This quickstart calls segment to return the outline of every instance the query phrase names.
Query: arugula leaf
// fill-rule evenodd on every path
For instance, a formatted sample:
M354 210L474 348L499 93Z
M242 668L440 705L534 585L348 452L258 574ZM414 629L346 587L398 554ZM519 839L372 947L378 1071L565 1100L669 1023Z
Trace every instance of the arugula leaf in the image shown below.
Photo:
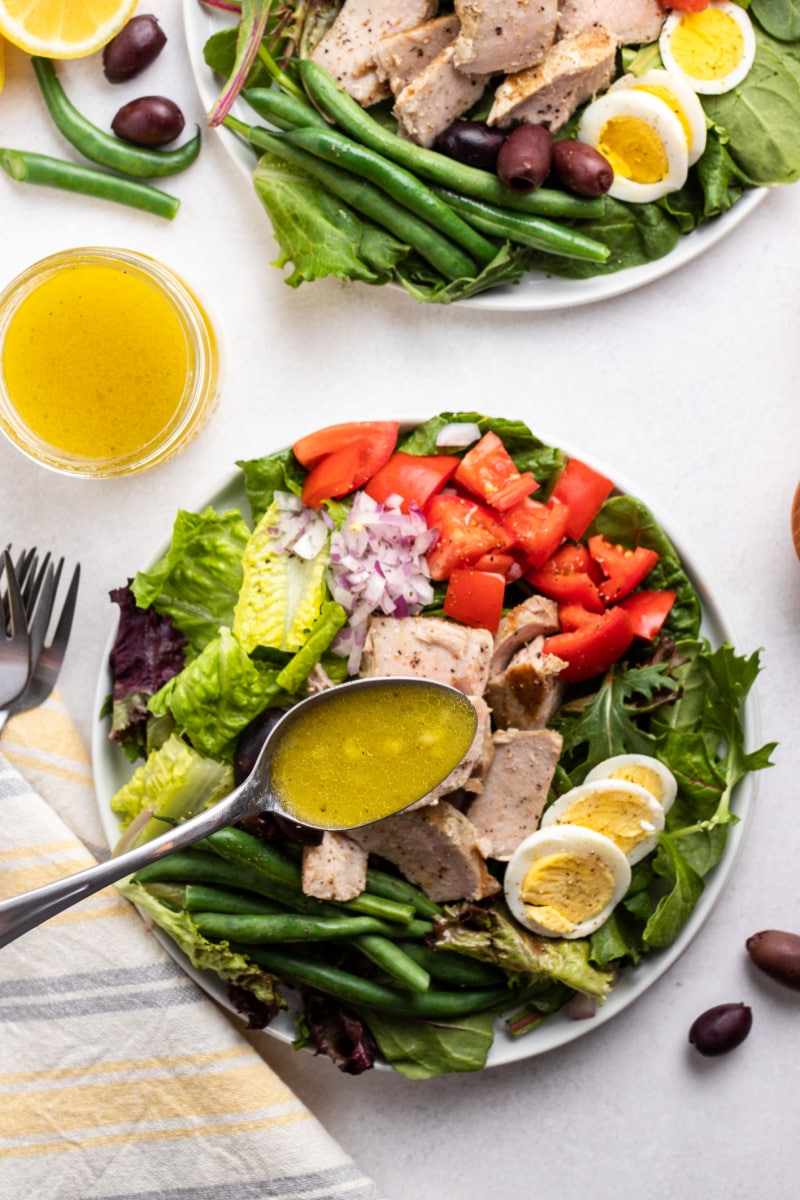
M659 845L653 864L655 873L672 883L671 890L659 900L655 911L646 924L643 935L644 943L651 948L663 948L673 943L691 915L704 888L703 881L670 838L662 834L659 838Z

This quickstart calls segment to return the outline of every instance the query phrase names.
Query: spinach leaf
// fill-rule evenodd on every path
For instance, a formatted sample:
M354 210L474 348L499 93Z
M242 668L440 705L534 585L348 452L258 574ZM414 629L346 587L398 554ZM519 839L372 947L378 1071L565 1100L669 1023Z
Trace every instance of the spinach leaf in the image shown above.
M800 110L800 63L797 46L789 47L756 27L757 51L753 66L741 84L725 94L704 97L704 108L709 117L728 136L730 153L737 164L757 186L791 183L800 178L800 141L797 136L797 115Z
M672 251L681 237L681 226L672 216L657 204L625 204L606 197L604 216L574 223L574 227L609 246L610 254L605 263L593 263L532 251L529 260L530 267L553 275L576 279L583 279L612 273L659 259Z
M475 278L464 278L449 282L436 276L429 266L411 255L398 264L394 272L394 279L418 302L438 303L447 304L479 294L487 290L509 284L518 283L528 270L527 250L505 243L486 267Z
M563 451L549 446L536 437L522 421L491 417L479 413L458 411L441 413L418 426L398 442L398 449L410 454L425 455L442 453L444 449L436 445L437 436L447 424L460 422L477 425L481 433L492 432L501 438L506 448L520 471L531 471L542 489L546 489L551 480L559 474L565 465L567 458ZM460 453L449 449L448 453Z
M485 1064L493 1039L493 1014L489 1012L475 1014L456 1020L419 1020L371 1010L361 1014L384 1058L398 1071L409 1079L431 1078L444 1074L480 1070Z
M285 491L300 495L305 472L289 449L256 459L237 461L237 465L243 472L246 493L253 517L253 522L257 524L273 502L276 491Z
M750 11L764 30L779 41L791 41L800 40L800 0L751 0Z

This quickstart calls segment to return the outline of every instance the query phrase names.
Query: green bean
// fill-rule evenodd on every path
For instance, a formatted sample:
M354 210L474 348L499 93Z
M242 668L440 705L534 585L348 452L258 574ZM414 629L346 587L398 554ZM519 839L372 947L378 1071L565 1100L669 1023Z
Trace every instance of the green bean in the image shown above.
M122 204L168 219L174 219L180 205L179 200L160 189L99 170L41 154L0 147L0 166L9 176L17 181L51 187Z
M263 119L270 122L279 129L291 129L301 127L314 127L326 130L330 129L330 124L312 105L274 87L245 89L241 94L253 110Z
M306 173L332 193L412 248L448 280L475 277L474 263L461 249L373 185L340 168L327 163L289 144L270 131L257 126L247 126L227 116L224 123L247 138L254 148L271 153Z
M168 151L161 151L132 145L106 133L93 124L79 112L67 97L58 79L52 62L48 59L34 56L32 60L35 74L50 115L62 135L87 158L96 163L136 178L155 178L175 174L187 168L197 157L200 151L201 137L199 127L193 137L178 148Z
M179 911L194 912L198 911L234 914L262 915L287 913L287 909L284 905L263 899L257 895L231 891L223 888L198 884L184 884L161 882L153 882L143 885L155 898Z
M427 970L417 962L393 941L374 934L366 934L356 938L355 944L362 953L403 987L417 993L424 993L429 990L431 977Z
M446 156L401 138L383 127L352 98L339 87L334 79L326 70L310 60L301 60L299 64L300 77L309 95L331 119L352 137L418 175L461 193L514 209L544 216L571 218L598 218L604 211L604 199L588 199L549 189L540 188L526 193L515 192L490 173L458 162Z
M478 263L487 264L497 255L497 247L483 237L410 172L366 147L359 145L336 131L302 127L284 135L292 144L370 181L393 199L467 251Z
M400 946L408 956L425 969L433 979L455 986L475 987L492 985L504 979L502 971L488 963L481 962L447 950L436 950L419 942L401 941Z
M211 911L193 913L191 919L203 935L216 940L236 941L247 944L282 942L317 941L348 938L359 938L361 934L375 936L381 924L370 917L358 916L316 917L292 913L270 914L231 914ZM385 943L394 947L394 943Z
M229 861L256 871L285 886L302 890L302 872L299 865L285 859L275 847L242 830L230 827L212 834L197 844L199 848L207 848ZM414 919L414 907L410 905L371 895L365 892L351 900L335 902L337 906L352 911L406 924Z
M345 1003L423 1019L453 1019L501 1005L504 1001L513 1002L506 984L488 988L448 991L430 990L425 993L415 993L377 983L317 961L312 961L274 949L259 947L241 947L241 952L260 966L290 983L315 989L332 996ZM239 949L234 943L233 950Z
M403 903L411 903L418 915L433 917L442 915L442 908L428 897L419 889L404 879L375 868L367 867L366 880L368 889L375 894Z
M486 202L462 196L447 189L437 188L437 194L466 219L487 234L561 256L591 261L604 262L610 254L609 248L604 244L577 231L537 216L511 212L499 208Z

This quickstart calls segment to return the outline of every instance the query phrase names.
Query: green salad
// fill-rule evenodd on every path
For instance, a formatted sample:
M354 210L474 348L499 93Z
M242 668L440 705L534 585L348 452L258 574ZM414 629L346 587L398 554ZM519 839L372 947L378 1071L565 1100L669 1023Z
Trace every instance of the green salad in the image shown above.
M481 678L456 683L479 707L488 696L480 753L433 803L386 820L406 822L371 847L266 816L251 818L144 869L120 887L196 966L217 973L231 1005L254 1026L267 1026L291 1002L298 1046L311 1046L354 1074L382 1059L413 1079L483 1067L495 1038L536 1038L538 1027L578 1004L602 1005L620 975L676 943L723 854L736 811L737 786L747 774L770 765L771 746L746 746L742 709L759 670L758 653L743 658L730 644L712 645L702 631L700 598L671 541L646 507L592 467L537 438L523 422L469 413L442 413L410 430L390 421L355 422L316 431L283 451L240 462L242 508L178 513L167 553L111 594L121 613L110 662L113 687L106 711L111 738L131 761L131 777L110 800L128 848L214 804L248 773L264 739L285 711L311 692L361 674L437 674L418 642L394 670L377 661L374 634L461 639L446 670L462 671L472 654ZM516 838L533 839L550 810L611 758L632 756L656 762L674 781L677 795L650 831L653 841L625 863L625 888L589 934L569 918L569 887L556 925L536 933L503 890L515 851L490 847L475 831L496 758L519 732L556 748L538 811L519 799ZM533 645L526 672L548 663L554 686L548 708L504 717L502 688ZM307 872L321 852L346 850L363 874L347 895L309 885ZM520 620L534 605L547 610L548 629L520 641ZM497 658L510 630L515 638L510 657ZM463 873L445 878L452 857Z
M492 68L477 77L475 100L455 107L453 121L432 140L424 136L425 112L419 103L408 121L403 91L363 93L362 80L376 76L374 62L342 63L338 44L329 58L316 52L342 12L342 0L244 0L235 24L219 28L206 42L203 55L222 87L209 122L224 125L253 150L253 183L269 217L280 252L274 266L292 266L285 280L291 286L329 276L372 284L397 283L420 302L448 303L521 280L531 271L582 280L651 263L671 253L683 237L730 211L749 190L794 182L800 175L800 150L796 132L800 103L800 6L796 0L755 0L730 6L746 21L746 46L733 52L727 43L718 50L720 59L733 54L735 69L705 85L674 63L662 37L636 45L624 31L611 38L611 66L595 81L548 85L535 112L502 105L530 84L531 69L507 74ZM518 132L538 128L547 144L545 165L528 176L502 158ZM700 0L663 1L666 21L706 19ZM459 16L459 0L435 5L431 25ZM493 147L463 145L467 126ZM556 27L555 50L573 35ZM230 22L231 6L206 0L208 7L224 9ZM551 69L546 57L539 68L544 78ZM705 46L709 38L701 28L696 39ZM711 0L711 8L726 8L724 0ZM596 29L575 39L598 36Z

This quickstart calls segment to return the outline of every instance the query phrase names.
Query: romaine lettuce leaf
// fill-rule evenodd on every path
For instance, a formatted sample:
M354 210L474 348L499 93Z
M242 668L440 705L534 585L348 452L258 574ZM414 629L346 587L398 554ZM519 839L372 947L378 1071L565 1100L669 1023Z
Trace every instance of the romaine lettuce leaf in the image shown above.
M196 814L228 794L233 786L233 774L230 767L203 756L186 743L177 733L173 734L138 767L131 778L111 799L111 809L120 818L123 828L148 808L156 814L175 820L184 820ZM163 825L155 832L164 832L167 827Z

